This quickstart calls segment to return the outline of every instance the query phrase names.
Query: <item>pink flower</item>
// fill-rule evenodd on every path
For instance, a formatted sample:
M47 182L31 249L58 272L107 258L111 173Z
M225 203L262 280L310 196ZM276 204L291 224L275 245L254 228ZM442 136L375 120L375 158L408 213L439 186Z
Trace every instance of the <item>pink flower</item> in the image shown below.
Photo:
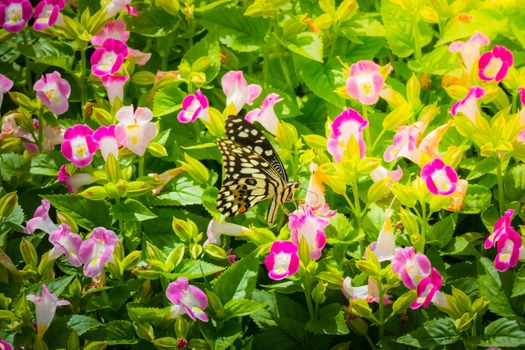
M511 225L511 221L513 216L515 212L513 209L508 209L501 218L499 218L495 224L493 231L485 241L484 246L485 249L488 249L496 245L500 238L505 234L514 234L519 235Z
M374 182L380 181L381 180L387 177L391 178L390 179L389 183L387 185L395 182L399 182L400 180L403 176L403 171L399 164L395 170L389 170L386 168L382 166L380 166L373 170L370 174L370 176Z
M494 46L491 52L486 52L480 57L479 62L479 76L481 80L488 81L494 80L498 82L504 79L507 73L509 68L513 63L513 55L511 51L506 48L502 46Z
M264 128L270 132L275 135L277 133L279 120L274 110L274 105L283 100L279 95L275 93L271 93L263 99L262 107L254 109L248 112L245 117L246 120L253 124L256 121L260 123Z
M1 74L0 75L0 109L2 104L3 99L3 95L9 91L10 91L13 86L13 81Z
M6 341L0 339L0 350L13 350L13 348L11 344Z
M346 277L343 282L342 288L342 292L345 297L349 300L357 300L355 299L365 300L369 303L374 302L379 303L379 292L376 279L369 277L367 285L356 287L352 286L352 280L350 277ZM383 299L383 304L389 304L391 303L387 295L385 295Z
M28 220L26 224L26 233L30 234L34 233L38 229L50 233L53 231L58 229L57 225L53 222L49 216L50 202L44 199L45 200L41 200L41 204L35 211L32 219Z
M137 15L137 10L132 7L128 4L132 1L130 0L111 0L110 2L104 9L105 16L103 17L106 19L110 18L114 16L119 12L123 10L126 10L128 14L135 16Z
M331 132L328 139L327 146L328 151L334 158L335 162L340 162L347 148L348 142L352 136L359 145L360 158L364 157L366 150L366 145L363 138L363 129L368 126L368 121L363 118L358 112L353 109L349 108L336 117L331 126Z
M83 270L85 275L89 277L99 277L103 272L104 265L112 258L113 251L119 240L116 234L112 231L108 230L103 227L97 227L92 232L87 240L82 243L79 249L79 257L84 266Z
M166 290L166 298L175 305L172 308L172 315L177 316L185 313L194 320L198 319L205 322L208 322L208 316L204 311L207 307L208 303L208 299L205 293L197 287L189 284L187 277L179 277L176 281L169 284Z
M31 3L27 0L5 0L0 3L0 23L4 29L9 32L17 32L21 31L32 16L32 8Z
M313 260L317 260L321 257L323 249L326 243L326 235L324 230L329 224L328 220L315 214L309 206L302 205L293 213L289 214L289 221L288 225L291 232L292 241L298 246L300 245L301 238L305 239L308 245L311 257Z
M395 238L391 222L392 211L391 209L387 209L384 223L376 241L370 244L370 248L375 254L380 262L383 261L391 260L394 258L396 250L395 243Z
M508 269L516 266L518 261L520 257L520 249L522 248L523 244L521 236L513 230L509 230L500 236L497 242L497 247L498 253L494 261L494 265L495 269L501 272L508 270Z
M238 111L239 112L245 104L252 105L255 98L257 98L260 94L262 89L260 85L254 84L248 85L243 75L243 71L230 71L222 77L221 83L226 97L226 105L233 103Z
M428 190L433 194L438 195L449 195L455 192L458 180L458 176L455 170L450 165L445 165L441 159L437 158L423 166L421 172L421 176L426 182Z
M323 184L323 176L318 170L317 164L311 163L310 168L311 174L305 200L305 204L311 208L315 214L321 216L326 217L330 217L336 215L336 210L330 210L329 206L325 199L325 188Z
M61 146L61 150L64 157L73 163L76 167L84 167L90 164L93 159L93 154L98 150L98 144L93 139L93 130L86 125L78 124L67 129L64 134L64 141Z
M151 53L142 52L142 51L130 48L128 48L128 54L127 59L132 59L134 63L138 65L138 66L142 66L146 64L150 59L152 55Z
M64 8L64 0L41 0L36 6L34 10L34 15L35 21L33 26L34 30L39 31L51 26L52 26L56 23L60 13L60 10Z
M224 235L230 236L234 236L234 237L249 233L250 229L243 226L226 222L218 223L215 219L211 219L209 223L207 230L207 239L203 245L206 246L210 244L221 245L221 236Z
M438 271L434 268L433 268L430 276L423 279L417 286L417 296L416 300L412 304L410 308L414 310L419 308L422 306L426 309L430 304L434 296L439 290L442 284L442 277Z
M104 42L102 47L95 50L90 59L93 74L97 76L103 76L117 72L121 67L128 53L128 49L125 43L112 38L107 38Z
M482 46L490 44L490 39L480 32L477 32L469 38L466 42L455 42L449 45L449 51L453 53L460 52L465 66L468 72L470 72L472 68L476 63L480 55L480 50Z
M448 130L453 124L453 120L449 120L447 123L436 128L426 135L421 141L418 146L419 151L426 154L431 158L437 158L440 156L438 150L439 152L439 145L444 136Z
M115 129L115 133L118 143L126 147L138 156L142 156L150 142L154 139L157 133L157 127L155 123L151 122L153 115L149 108L138 107L134 113L133 109L133 105L120 108L116 115L117 119L119 122Z
M400 275L401 280L406 288L412 289L419 285L421 280L429 275L431 271L431 263L425 255L420 253L415 253L414 247L408 247L406 248L397 248L395 251L395 255L392 261L392 271Z
M275 241L272 245L270 253L265 259L264 263L269 272L268 274L271 279L276 280L281 280L296 273L298 271L300 263L298 253L298 248L293 242L287 241Z
M420 122L406 126L400 126L397 132L394 136L392 145L388 146L384 153L384 161L389 162L394 161L401 157L407 158L417 164L422 156L417 144L424 130L423 126Z
M60 299L54 294L49 292L47 287L44 283L42 286L42 295L40 296L32 294L31 295L27 295L26 299L34 303L35 305L36 318L37 332L41 339L49 327L53 319L56 312L56 307L68 305L71 303L69 301Z
M58 229L51 232L48 239L50 243L52 243L54 247L51 251L49 255L50 259L57 259L60 255L65 254L69 263L73 266L81 266L82 264L79 257L79 250L82 243L82 238L77 234L71 232L71 228L66 224L60 224Z
M474 124L476 123L476 116L480 114L479 108L477 102L478 99L482 98L485 94L485 89L478 86L472 86L467 94L464 99L454 103L450 112L455 117L458 113L462 113L464 115Z
M122 104L124 98L124 85L128 80L130 76L117 76L109 74L102 77L102 83L106 89L109 101L112 107L116 104L117 97Z
M369 105L375 104L379 98L379 94L383 88L385 82L383 77L378 70L380 66L369 60L363 60L351 65L350 69L349 76L346 82L346 88L350 96L362 103L362 104Z
M118 149L119 145L115 135L115 125L111 124L113 125L107 126L100 126L93 134L93 139L98 145L100 149L102 155L105 161L110 153L118 160Z
M50 110L52 112L58 115L65 113L68 109L68 99L70 95L71 89L70 85L67 80L61 78L60 72L55 71L44 75L34 84L34 89L38 97Z
M107 22L103 28L97 34L93 36L91 42L93 46L98 47L102 47L106 39L110 38L115 39L123 43L126 43L130 36L130 32L126 30L126 25L124 21L120 20L112 20Z
M466 180L460 179L457 184L455 192L450 195L450 204L446 209L450 211L458 211L464 207L463 202L465 198L468 186L468 182Z
M64 163L61 167L58 173L57 181L61 182L65 182L67 188L70 193L78 193L81 186L89 184L95 182L96 180L91 174L87 173L78 173L71 175L67 172L66 166Z
M185 97L182 103L182 110L179 112L178 117L179 122L183 123L194 122L198 117L205 121L209 121L209 116L208 109L209 105L208 100L205 95L201 93L200 89L197 89L196 94L191 94Z

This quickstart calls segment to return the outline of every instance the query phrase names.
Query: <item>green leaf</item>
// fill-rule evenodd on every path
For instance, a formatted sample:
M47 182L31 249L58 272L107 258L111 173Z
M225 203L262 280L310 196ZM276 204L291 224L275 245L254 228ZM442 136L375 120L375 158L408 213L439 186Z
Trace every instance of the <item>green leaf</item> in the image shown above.
M104 341L109 344L114 345L135 344L139 341L137 340L136 335L135 329L132 322L123 320L119 320L115 321L111 321L103 324L96 329L88 332L83 336L89 340L93 340Z
M240 324L235 318L224 323L220 328L216 327L210 322L205 323L203 322L199 322L199 327L204 337L208 343L212 344L212 349L217 350L223 350L230 349L232 345L237 339L242 337L243 334L241 329Z
M22 44L18 46L18 49L22 55L32 59L36 62L48 65L59 67L67 71L71 69L75 57L73 49L69 45L64 42L53 41L42 39L42 40L32 44Z
M201 12L196 10L195 16L199 21L209 32L218 36L221 43L237 51L244 52L251 52L259 49L264 40L266 34L270 26L269 20L262 18L249 17L243 16L242 9L232 8L216 8L211 10Z
M203 191L201 198L202 202L202 204L209 214L213 216L213 217L216 221L220 221L221 214L219 210L217 208L217 202L218 194L219 190L215 187L209 187Z
M90 230L98 226L102 226L107 228L111 228L111 218L109 214L109 208L107 202L99 201L94 202L76 195L43 195L42 197L50 202L56 208L66 213L80 226L86 229Z
M297 36L291 39L290 38L286 44L286 47L293 52L297 54L312 60L323 63L323 45L321 37L318 33L308 32L304 32L297 35Z
M478 272L478 283L480 294L489 301L489 310L501 316L515 316L510 303L502 287L502 283L499 274L495 269L492 261L485 257L481 257L479 260L484 270Z
M177 86L168 86L161 89L155 94L153 101L153 115L157 117L161 117L173 113L177 111L181 108L182 102L186 94L180 90Z
M457 215L453 214L447 216L443 219L432 225L427 235L427 243L435 243L439 248L443 248L451 239L455 230L456 224Z
M128 316L131 321L138 322L147 322L156 323L162 320L169 311L170 307L164 308L164 309L149 307L138 307L132 306L128 303L127 308Z
M442 75L446 74L455 69L459 67L458 61L454 54L449 51L447 46L441 46L432 51L428 53L423 55L419 60L413 60L408 62L408 67L416 72L424 72L430 74L438 75Z
M170 182L170 184L165 188L166 193L163 192L161 195L154 197L151 201L151 205L162 206L173 205L180 206L201 204L201 198L203 191L201 187L195 184L192 180L185 176L181 176Z
M224 307L226 315L226 318L230 318L244 316L249 315L257 311L263 307L263 305L251 300L245 299L232 299L225 304Z
M511 297L515 297L520 296L525 294L525 268L522 266L519 272L516 274L512 291L512 293Z
M256 250L233 265L220 276L214 286L214 291L219 297L225 305L230 300L243 298L250 299L252 293L255 288L257 280L257 275L259 264Z
M225 267L220 266L209 263L205 261L199 260L187 260L178 265L174 272L176 277L183 276L189 279L200 278L206 276L211 275L224 270Z
M73 315L68 322L68 327L74 331L80 336L89 331L98 327L102 325L102 323L95 319L91 317L83 315Z
M30 173L36 175L42 175L56 177L61 166L61 165L66 163L66 160L60 151L51 151L49 152L39 153L34 156L31 160L31 164Z
M380 37L366 37L362 39L363 43L359 45L353 47L346 53L342 57L343 61L349 64L352 64L360 60L371 60L376 57L380 50L384 47L386 43L385 39Z
M113 204L111 208L111 212L114 218L119 220L128 221L144 221L152 219L158 217L140 202L136 200L128 198L123 201L119 203Z
M320 334L326 334L341 335L348 334L349 330L345 322L345 318L340 304L335 303L327 305L320 310L318 319L312 319L305 325L305 329L313 333Z
M501 318L492 322L485 327L484 334L479 345L486 347L512 347L525 346L525 332L521 329L517 320L512 320L504 318Z
M146 7L140 11L140 16L126 16L125 18L128 30L141 35L149 37L164 37L173 32L177 29L179 25L177 20L175 18L159 7Z
M486 158L477 163L465 180L469 181L480 177L495 170L499 162L499 159L492 157L490 158Z
M416 289L409 290L411 291L406 292L402 295L396 299L392 306L392 311L394 314L399 313L405 310L414 302L417 297L417 294Z
M492 203L492 194L490 190L485 187L481 185L475 184L469 184L467 188L467 192L463 204L464 208L460 212L470 214L476 214L484 211L489 208Z
M190 49L185 54L183 60L187 61L192 66L191 71L197 71L204 72L207 80L203 83L210 83L217 75L221 65L221 55L219 43L213 36L213 34L208 34ZM206 65L202 66L198 64L204 58L206 58Z
M0 154L0 178L4 181L9 183L14 182L17 178L20 179L23 175L27 166L26 160L24 158L21 154L8 153L6 154Z
M459 334L454 324L454 321L450 318L443 318L440 319L428 321L421 327L414 331L413 331L394 340L399 343L412 346L419 348L429 348L441 345L453 344L459 340Z

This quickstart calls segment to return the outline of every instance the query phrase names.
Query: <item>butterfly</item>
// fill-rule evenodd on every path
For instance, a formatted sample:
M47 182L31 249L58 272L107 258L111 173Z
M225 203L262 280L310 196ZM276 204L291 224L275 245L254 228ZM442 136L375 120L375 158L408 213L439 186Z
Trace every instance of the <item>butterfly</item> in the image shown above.
M223 183L218 195L217 207L220 212L226 216L232 216L243 213L265 199L272 199L267 216L267 222L270 227L275 222L279 207L285 203L293 200L294 194L301 184L297 182L289 182L285 169L276 151L260 130L241 116L232 115L226 119L226 136L217 140L218 147L222 156L224 172Z

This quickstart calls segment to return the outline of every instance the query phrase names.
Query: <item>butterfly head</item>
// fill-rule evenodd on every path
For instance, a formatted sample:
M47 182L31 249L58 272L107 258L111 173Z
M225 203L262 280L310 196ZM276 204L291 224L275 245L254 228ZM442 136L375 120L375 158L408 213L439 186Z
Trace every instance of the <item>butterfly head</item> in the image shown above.
M297 189L299 189L300 185L300 183L298 182L291 182L293 183L288 183L287 186L288 194L286 198L286 202L290 202L294 200L294 195Z

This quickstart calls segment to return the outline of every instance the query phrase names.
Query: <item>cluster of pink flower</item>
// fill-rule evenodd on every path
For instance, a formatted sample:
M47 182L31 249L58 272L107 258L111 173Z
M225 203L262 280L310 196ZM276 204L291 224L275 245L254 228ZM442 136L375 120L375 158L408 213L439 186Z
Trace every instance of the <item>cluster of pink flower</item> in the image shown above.
M35 19L33 26L34 30L40 31L57 23L63 23L59 11L65 7L64 0L43 0L39 2L33 10L31 3L27 0L2 0L0 3L0 24L7 32L17 32L22 31L33 15Z
M68 225L63 223L57 226L49 216L50 202L43 199L41 204L36 210L32 219L29 220L26 225L26 232L31 235L37 230L41 230L49 234L48 240L54 246L49 254L49 259L56 259L64 254L71 265L77 267L83 265L84 274L89 277L99 277L103 272L104 265L112 258L113 251L119 240L115 233L102 227L96 227L85 241L77 234L72 232Z

